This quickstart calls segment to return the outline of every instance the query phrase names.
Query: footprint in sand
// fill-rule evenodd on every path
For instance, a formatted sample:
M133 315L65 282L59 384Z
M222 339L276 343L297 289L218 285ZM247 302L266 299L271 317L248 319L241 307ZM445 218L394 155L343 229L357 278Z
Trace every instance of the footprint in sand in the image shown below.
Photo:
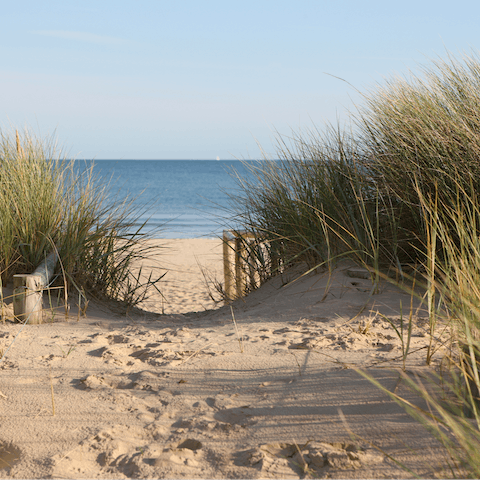
M7 360L4 358L0 363L0 370L18 369L18 363L8 360Z
M198 337L199 335L195 333L190 329L189 328L184 326L176 330L173 334L173 336L185 338L194 337Z
M135 359L129 356L130 354L137 351L142 349L143 345L135 345L131 344L125 345L120 345L116 344L111 346L105 346L94 350L88 351L89 355L102 358L105 362L110 365L127 366L131 366L135 364Z
M243 406L241 407L236 407L228 409L221 410L214 414L214 418L221 421L223 423L231 425L234 430L238 431L242 428L248 427L256 424L257 420L254 419L249 406Z
M241 431L242 426L233 422L231 416L227 419L231 421L220 421L217 419L215 414L207 414L190 419L177 421L172 425L172 429L175 434L195 433L200 434L200 432L203 436L216 438L219 434L223 435Z
M197 401L192 405L191 416L185 416L171 425L172 431L176 434L183 434L189 432L193 433L196 431L207 437L215 437L221 434L229 434L242 431L245 428L256 423L249 411L249 406L239 404L237 400L237 395L226 395L220 394L215 397L209 397L204 400Z
M0 440L0 476L10 473L10 469L20 460L22 456L22 452L15 444L11 443L4 442Z
M214 356L222 353L209 350L185 350L177 348L181 340L173 336L176 343L168 341L168 336L161 341L144 343L137 341L133 342L130 337L122 335L112 335L110 339L109 345L90 351L90 355L102 358L106 363L121 366L133 366L137 362L143 362L156 367L172 367L181 365L192 357L207 356Z
M202 442L192 438L180 441L178 444L164 449L156 458L152 458L150 462L153 466L168 470L175 469L178 467L186 467L195 468L199 467L203 459Z
M302 331L288 327L283 327L285 328L278 329L273 331L273 334L280 335L284 336L282 337L286 337L295 338L304 335L305 333L306 332Z
M316 350L324 348L328 348L334 350L370 350L374 348L389 352L399 347L399 342L396 337L383 333L385 330L385 326L382 321L365 319L346 325L329 327L312 325L309 319L302 319L294 324L298 327L297 328L285 327L272 332L276 335L281 335L282 340L274 344L283 346L289 349L297 349ZM300 329L301 324L305 327Z
M158 385L161 381L158 376L148 372L140 372L140 373L128 375L90 375L80 380L78 385L82 388L101 392L102 398L112 403L112 408L117 411L122 412L129 412L136 416L139 420L145 424L150 424L166 414L165 409L171 402L171 394L159 391L164 387ZM139 396L139 392L145 390L155 392L154 401L148 402Z
M219 422L217 427L222 430L231 431L239 431L243 428L253 425L258 422L252 418L250 406L240 403L237 394L230 395L218 394L214 398L210 397L205 400L207 404L212 407L214 414L213 412L212 420Z
M76 478L80 477L89 478L97 477L99 469L102 476L120 475L130 477L135 477L142 474L142 452L152 440L150 434L141 427L127 426L116 426L100 432L96 435L83 441L75 448L69 452L56 455L52 458L52 477Z
M164 381L156 374L148 371L143 371L132 375L133 388L138 390L151 391L158 391L162 389Z
M349 470L354 470L366 465L375 465L383 462L384 457L375 450L367 447L362 447L346 442L336 442L332 443L322 442L310 442L305 445L287 444L274 444L262 445L252 450L246 451L244 457L248 464L259 469L263 475L286 478L296 478L308 474L314 477L328 475L328 471Z
M134 382L131 381L122 376L98 375L92 374L80 380L80 384L85 388L92 389L92 390L99 389L130 389L134 387Z

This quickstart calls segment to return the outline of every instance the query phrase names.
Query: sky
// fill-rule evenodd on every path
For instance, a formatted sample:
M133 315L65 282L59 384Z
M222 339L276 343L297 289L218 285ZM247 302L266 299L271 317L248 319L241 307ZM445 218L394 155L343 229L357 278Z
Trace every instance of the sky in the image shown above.
M480 47L480 1L404 0L400 2L384 0L120 0L17 0L2 3L0 37L0 128L5 131L28 128L40 136L55 135L70 157L92 159L259 159L261 149L275 159L275 137L313 128L321 129L328 123L344 122L362 103L362 94L395 75L416 74L433 59L446 57L447 51L455 55L468 54Z

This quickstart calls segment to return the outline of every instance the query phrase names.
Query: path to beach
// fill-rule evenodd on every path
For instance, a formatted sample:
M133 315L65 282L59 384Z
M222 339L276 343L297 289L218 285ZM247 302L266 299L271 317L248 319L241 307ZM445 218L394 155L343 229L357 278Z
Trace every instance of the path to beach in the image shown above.
M337 269L329 284L327 275L311 275L289 284L294 275L276 278L246 298L233 303L236 328L229 305L205 312L211 306L196 262L221 279L221 246L218 240L170 240L166 268L177 267L165 277L164 302L159 295L146 305L156 313L132 312L127 316L112 313L100 305L91 304L86 316L77 321L74 305L68 322L58 313L53 323L25 327L0 367L0 478L302 478L306 476L340 478L395 478L410 477L371 445L377 446L424 477L441 476L443 457L435 441L397 405L354 370L354 366L365 368L386 387L415 401L393 368L401 365L400 341L380 313L399 319L400 304L410 306L410 297L388 284L382 285L380 293L369 299L370 281L346 276L346 266ZM425 314L418 310L412 338L412 350L425 346ZM0 350L7 348L21 327L8 321L0 324ZM408 358L408 371L425 372L423 349ZM353 441L348 429L368 441Z
M173 239L171 240L160 240L161 248L158 255L153 256L142 263L145 270L145 277L151 269L166 274L161 284L162 295L153 295L140 306L146 310L169 314L184 313L215 308L217 304L211 299L210 292L217 298L213 285L216 281L223 282L222 244L220 239ZM206 284L210 280L210 287Z

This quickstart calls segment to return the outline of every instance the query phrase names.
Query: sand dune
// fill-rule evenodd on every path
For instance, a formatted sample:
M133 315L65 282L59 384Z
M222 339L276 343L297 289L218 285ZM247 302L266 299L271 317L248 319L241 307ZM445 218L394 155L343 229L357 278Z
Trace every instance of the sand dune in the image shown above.
M385 283L378 294L370 297L370 280L347 276L347 264L337 269L329 283L327 275L311 275L289 284L295 275L277 277L247 297L232 304L236 322L235 327L230 306L213 307L196 260L214 276L221 278L221 246L218 240L183 240L172 242L166 259L158 258L150 264L172 269L165 278L164 295L151 298L143 307L148 310L118 316L93 303L78 322L74 306L68 322L59 312L52 323L26 326L0 365L0 476L8 478L271 478L398 478L411 476L371 445L377 446L422 476L446 475L444 458L435 440L396 404L356 372L353 367L363 368L388 388L418 402L399 379L401 348L399 339L381 313L399 321L401 304L410 306L410 296ZM424 311L417 310L411 350L419 349L426 344ZM22 327L7 321L0 324L0 350L8 347ZM407 360L408 371L425 372L424 351L420 349ZM355 441L348 430L365 439Z

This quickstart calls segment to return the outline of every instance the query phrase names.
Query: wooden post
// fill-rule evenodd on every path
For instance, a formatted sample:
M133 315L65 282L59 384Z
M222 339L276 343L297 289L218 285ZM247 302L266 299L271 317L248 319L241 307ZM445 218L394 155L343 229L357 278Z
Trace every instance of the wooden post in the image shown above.
M244 296L247 288L247 272L249 275L250 286L254 285L255 279L254 259L250 255L246 243L251 239L255 239L254 235L246 231L224 230L223 235L223 261L224 263L225 293L228 300L233 300ZM233 261L230 260L233 255Z
M230 259L230 252L231 248L230 241L231 239L230 232L224 229L223 236L223 255L224 277L224 282L225 284L224 288L227 299L232 299L233 297L232 286L233 288L233 277Z
M37 324L42 323L43 295L43 287L41 284L41 276L24 274L18 274L13 276L13 284L14 288L13 292L14 314L17 319L23 322L30 316L29 321L30 324Z
M43 317L42 313L43 307L43 290L48 284L53 275L58 258L57 254L54 252L47 256L45 260L39 265L33 274L18 274L13 276L14 286L13 294L14 312L14 316L20 321L24 321L29 317L29 324L38 324L43 323Z
M248 287L252 292L256 287L256 281L257 273L255 267L255 258L251 255L249 253L248 258L248 276L249 282Z
M244 257L243 257L245 249L243 244L243 240L241 236L237 235L235 239L235 275L236 297L239 298L244 296L245 290L245 274Z

